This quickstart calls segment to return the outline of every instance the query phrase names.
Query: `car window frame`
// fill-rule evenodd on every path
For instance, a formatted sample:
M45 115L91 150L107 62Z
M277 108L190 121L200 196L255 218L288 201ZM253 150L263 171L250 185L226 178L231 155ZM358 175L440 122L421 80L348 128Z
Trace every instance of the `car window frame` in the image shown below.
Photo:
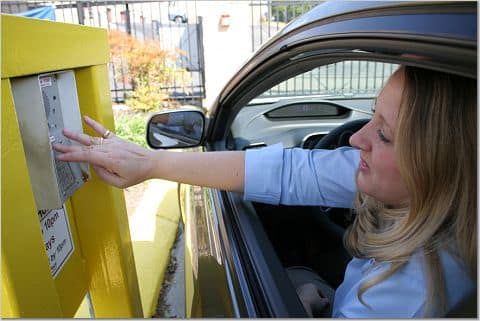
M316 67L345 60L379 61L383 62L416 66L455 74L468 77L476 77L476 67L474 73L468 68L460 69L454 60L447 58L452 56L463 57L465 61L475 61L472 65L476 66L476 49L466 46L459 46L456 42L448 43L429 42L418 43L414 40L404 39L385 39L357 39L353 40L339 39L310 43L298 46L286 52L281 52L273 56L258 67L258 69L240 80L235 90L221 101L217 101L215 108L211 113L211 121L206 133L206 142L224 140L226 130L231 124L238 111L242 108L253 98L282 81L286 80L285 73L290 77L300 74ZM315 53L302 59L291 60L292 58L305 51ZM433 56L427 52L434 53L442 52L439 58ZM281 64L282 68L278 68Z
M246 291L250 291L250 302L255 302L255 316L275 316L280 317L301 315L299 302L287 280L285 271L279 268L273 268L276 264L265 265L267 256L272 262L272 247L265 232L254 228L254 215L248 211L248 206L239 195L229 192L223 192L223 205L233 209L223 213L224 225L234 224L236 228L230 231L235 236L230 246L234 246L237 253L237 261L230 264L230 268L241 270L244 285L243 296L245 296ZM338 50L328 54L324 52L322 56L312 56L299 61L291 62L278 73L266 73L264 78L259 79L246 91L246 95L237 100L230 109L231 114L227 122L222 125L226 133L236 115L235 108L239 110L254 96L285 79L279 76L283 73L288 73L290 68L299 68L298 74L311 67L340 61L344 59L350 60L355 59L414 65L419 66L433 66L427 61L419 62L413 59L375 52L345 52L339 55ZM211 135L206 137L205 146L205 151L224 150L229 149L227 135L222 135L218 138ZM450 65L433 64L436 69L449 70ZM291 53L281 58L287 59L293 55ZM289 77L294 76L290 72Z
M316 19L309 19L296 28L284 33L280 32L261 47L227 83L216 99L211 110L212 120L206 135L208 141L218 140L222 138L223 123L230 123L229 114L235 114L240 106L236 103L249 93L251 84L262 85L256 80L265 79L264 75L281 63L283 59L287 60L293 57L292 53L305 45L317 46L319 50L330 51L334 50L354 53L360 55L368 56L369 53L386 55L386 61L399 64L409 64L476 78L477 68L477 4L470 2L442 2L441 4L432 2L418 3L401 2L388 5L370 6L366 4L365 8ZM384 17L397 17L406 14L406 18L414 20L420 15L422 19L429 19L426 23L420 25L418 30L405 28ZM454 17L462 16L462 23L451 28L443 28L446 13ZM337 32L329 28L330 24L348 23L349 32ZM376 18L379 24L374 27L363 26L357 19ZM424 61L419 63L417 57L425 57ZM431 26L439 26L441 33ZM428 61L441 62L429 64ZM407 53L411 56L402 55Z

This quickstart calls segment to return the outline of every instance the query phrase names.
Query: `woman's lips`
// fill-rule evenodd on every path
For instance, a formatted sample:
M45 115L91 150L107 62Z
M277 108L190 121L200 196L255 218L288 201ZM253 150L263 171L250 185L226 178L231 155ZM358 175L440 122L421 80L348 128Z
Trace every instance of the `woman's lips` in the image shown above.
M366 162L362 159L360 159L359 168L360 171L367 171L369 168Z

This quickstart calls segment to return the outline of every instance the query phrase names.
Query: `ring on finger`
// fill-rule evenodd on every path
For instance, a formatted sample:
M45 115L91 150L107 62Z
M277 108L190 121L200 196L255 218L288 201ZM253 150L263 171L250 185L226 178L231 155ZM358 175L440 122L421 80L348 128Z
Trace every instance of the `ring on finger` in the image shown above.
M110 130L107 129L106 131L102 136L102 138L107 139L111 133Z

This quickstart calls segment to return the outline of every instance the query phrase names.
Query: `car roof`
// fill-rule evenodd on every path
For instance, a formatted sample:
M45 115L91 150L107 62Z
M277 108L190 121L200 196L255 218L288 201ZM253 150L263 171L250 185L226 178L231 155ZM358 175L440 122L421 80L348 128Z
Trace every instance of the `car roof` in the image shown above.
M388 33L408 34L426 36L433 35L437 37L453 39L461 39L471 42L477 42L477 3L472 1L439 1L435 2L389 1L328 1L315 7L303 15L292 21L261 47L258 52L267 47L278 39L288 39L288 42L294 42L296 38L306 38L333 31L337 33L363 33L380 32L384 30ZM320 27L331 24L331 28ZM292 38L291 34L302 34Z
M322 4L318 5L299 17L293 20L279 32L280 34L284 34L303 25L329 17L334 16L348 12L352 12L375 7L389 6L403 2L397 1L327 1Z

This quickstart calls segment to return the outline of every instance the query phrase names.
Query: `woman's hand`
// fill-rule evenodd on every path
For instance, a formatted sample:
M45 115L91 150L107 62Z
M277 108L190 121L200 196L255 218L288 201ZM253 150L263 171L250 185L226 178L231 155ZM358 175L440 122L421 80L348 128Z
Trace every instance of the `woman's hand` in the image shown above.
M121 139L106 129L100 124L88 117L84 116L84 122L102 137L94 137L81 133L76 133L66 130L63 131L64 136L81 144L83 146L73 145L65 145L53 144L53 149L61 153L56 158L61 161L87 162L92 166L99 177L107 183L117 187L122 188L137 184L151 177L153 157L153 152L131 142Z

